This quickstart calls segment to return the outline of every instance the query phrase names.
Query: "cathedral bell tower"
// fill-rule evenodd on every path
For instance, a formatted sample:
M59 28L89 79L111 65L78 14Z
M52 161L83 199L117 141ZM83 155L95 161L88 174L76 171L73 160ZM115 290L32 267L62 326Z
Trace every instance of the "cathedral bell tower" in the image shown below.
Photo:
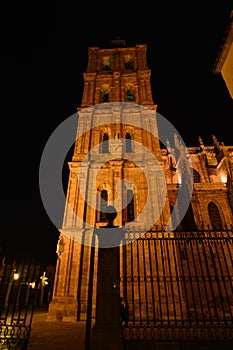
M105 102L131 102L152 108L156 108L153 103L150 81L151 71L147 68L146 49L146 45L136 45L136 47L117 47L123 42L118 40L113 40L111 43L112 48L108 49L100 49L97 47L90 47L88 50L88 60L87 71L84 75L84 88L81 108L85 108L94 105Z
M146 45L138 45L128 48L123 40L113 40L109 48L89 47L88 54L87 71L83 74L84 80L84 86L81 107L78 108L78 125L73 157L69 164L70 171L66 199L66 203L58 248L58 256L52 301L49 306L48 319L52 321L60 320L70 322L74 322L86 319L90 289L92 297L92 317L95 318L97 269L98 261L98 242L92 240L94 228L105 225L103 213L104 206L113 204L117 209L118 214L114 224L124 228L131 223L136 231L156 225L169 225L170 210L162 170L162 159L156 119L156 106L153 102L150 80L151 72L148 68L146 55L147 49ZM124 253L121 246L120 255L120 266L122 272L125 268Z

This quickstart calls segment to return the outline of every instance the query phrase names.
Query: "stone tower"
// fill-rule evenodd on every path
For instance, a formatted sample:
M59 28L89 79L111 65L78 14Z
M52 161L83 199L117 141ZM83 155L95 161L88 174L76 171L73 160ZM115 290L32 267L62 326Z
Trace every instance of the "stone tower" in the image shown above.
M233 147L222 145L213 135L213 145L206 147L200 137L200 146L185 148L175 133L172 140L161 136L157 121L156 105L153 101L150 80L151 71L148 69L146 56L147 50L146 44L127 47L123 40L113 40L109 48L89 47L88 53L87 71L83 74L84 84L82 103L78 110L78 125L72 160L68 163L70 171L67 193L67 201L57 250L58 256L52 301L49 306L48 319L54 321L58 320L73 322L86 319L88 305L91 297L92 317L95 318L96 287L98 258L98 243L93 233L95 227L104 225L103 209L106 204L114 204L119 212L114 224L126 228L125 234L129 243L120 246L120 269L121 281L118 292L127 300L130 317L134 320L167 318L177 319L193 313L195 306L188 304L188 300L196 296L199 301L210 298L193 291L193 284L186 287L180 284L181 279L173 277L185 274L190 269L196 269L195 264L185 267L185 261L195 260L199 250L185 248L182 244L175 245L172 239L177 235L172 228L188 231L218 226L224 227L232 223L232 162ZM190 201L182 214L180 208L187 195ZM145 245L144 241L135 240L142 236L152 240ZM201 268L201 256L197 269Z

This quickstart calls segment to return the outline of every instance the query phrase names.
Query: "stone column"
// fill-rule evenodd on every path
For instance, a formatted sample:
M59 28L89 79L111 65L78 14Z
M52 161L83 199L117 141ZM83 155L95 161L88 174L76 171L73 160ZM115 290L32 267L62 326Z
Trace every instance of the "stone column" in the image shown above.
M123 347L121 339L120 314L120 306L119 283L120 272L119 263L119 246L123 236L123 230L112 224L114 219L110 220L105 227L96 228L96 233L99 239L98 258L97 294L96 315L96 322L91 335L91 350L101 350L105 349L112 350L123 350ZM115 217L116 217L116 213L112 213Z

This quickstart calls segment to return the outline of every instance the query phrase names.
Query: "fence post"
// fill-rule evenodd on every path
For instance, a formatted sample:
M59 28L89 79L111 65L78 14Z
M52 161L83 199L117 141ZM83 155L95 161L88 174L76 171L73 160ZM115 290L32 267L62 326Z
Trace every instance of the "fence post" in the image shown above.
M123 230L118 227L113 226L113 221L116 215L106 215L108 222L107 226L96 229L96 233L99 239L98 258L97 292L96 317L96 322L91 337L91 350L109 349L114 350L123 350L123 347L121 337L120 314L120 304L119 283L120 279L119 264L119 247L123 234Z

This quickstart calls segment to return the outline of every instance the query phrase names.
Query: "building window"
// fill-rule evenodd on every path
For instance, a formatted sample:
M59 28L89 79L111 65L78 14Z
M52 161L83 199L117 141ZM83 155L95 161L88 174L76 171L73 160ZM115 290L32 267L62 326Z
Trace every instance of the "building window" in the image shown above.
M126 136L126 152L132 152L132 145L130 132L129 134L127 131Z
M201 182L200 179L200 175L194 168L193 170L193 182L196 183L200 183Z
M110 61L104 61L103 64L103 70L110 70Z
M175 214L174 208L171 204L170 206L170 216L172 221L172 225L173 229L176 229L178 224L177 225L177 220Z
M102 190L101 193L100 198L101 196L100 203L100 220L98 221L103 222L105 222L106 221L105 216L104 209L108 204L108 195L107 190Z
M102 102L109 102L110 100L109 94L108 91L104 90L102 93Z
M208 211L211 224L213 229L218 229L222 228L222 222L220 214L218 209L216 205L212 202L211 201L208 205Z
M195 230L196 225L195 224L193 212L191 204L189 204L189 206L185 214L185 215L178 226L180 227L178 228L184 231L191 231Z
M173 171L176 171L175 161L173 157L174 156L169 156L170 169Z
M103 136L102 151L102 153L108 153L109 151L109 138L107 133L104 133Z
M134 195L133 190L127 190L127 204L128 202L127 209L127 221L129 222L134 220L135 218L134 201Z
M134 101L134 97L133 93L131 89L128 89L126 93L126 101Z
M125 64L125 68L128 69L134 69L134 63L131 59L129 62L128 60Z

